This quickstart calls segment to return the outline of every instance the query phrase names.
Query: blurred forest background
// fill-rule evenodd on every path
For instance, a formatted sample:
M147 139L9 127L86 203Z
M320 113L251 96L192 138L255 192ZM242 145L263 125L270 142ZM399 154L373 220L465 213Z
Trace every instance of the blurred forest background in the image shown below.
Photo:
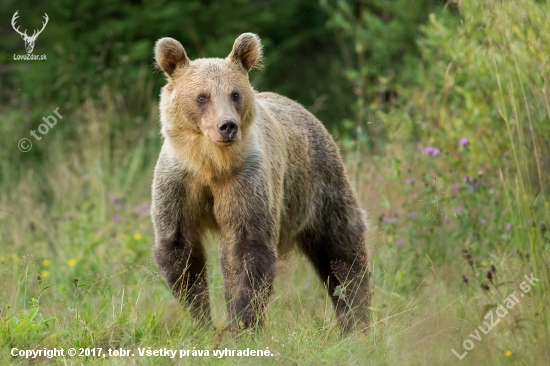
M420 50L418 41L421 34L420 25L425 24L430 13L435 12L451 22L459 22L455 5L446 5L445 0L393 1L382 0L362 1L257 1L241 0L219 1L101 1L67 1L43 2L30 6L18 1L4 1L0 6L3 16L0 32L2 40L2 103L21 97L34 106L64 103L71 110L87 99L100 99L104 88L117 92L138 116L150 113L149 104L142 101L156 100L164 79L152 71L152 51L155 40L165 36L176 38L182 43L191 59L205 57L227 57L236 37L245 31L259 34L265 48L266 70L252 75L252 82L257 90L274 91L298 101L315 113L327 126L337 128L342 134L348 134L365 118L364 114L381 108L387 110L398 100L400 86L419 77ZM12 28L9 19L18 9L20 17L16 22L22 29L40 29L43 14L47 13L50 19L45 31L38 37L34 54L47 54L48 62L13 62L13 54L22 52L22 40Z
M550 357L549 267L550 223L550 0L378 0L80 1L58 0L43 2L3 0L0 4L0 280L0 343L15 347L134 347L261 348L275 350L278 364L449 364L458 361L451 348L462 354L465 339L531 272L541 280L516 309L470 350L464 364L548 364ZM334 314L313 271L298 257L282 265L265 332L239 341L206 330L197 334L191 320L174 304L151 258L152 231L149 212L152 171L162 144L159 134L158 95L165 76L153 68L153 45L161 36L179 39L190 58L227 56L238 34L256 32L264 44L265 70L250 73L255 90L276 92L300 102L323 122L338 143L362 205L369 213L373 228L370 242L373 289L372 324L366 337L340 338L334 326ZM50 21L37 39L33 54L47 56L47 61L16 61L13 56L26 54L22 38L12 29L11 18L18 9L20 30L40 29L45 12ZM209 252L215 323L221 328L225 320L221 276L214 244ZM38 141L29 135L58 107L63 118ZM28 138L34 143L30 152L21 152L16 145L21 138ZM254 359L226 360L219 363L254 364ZM1 346L0 361L13 362L11 356Z

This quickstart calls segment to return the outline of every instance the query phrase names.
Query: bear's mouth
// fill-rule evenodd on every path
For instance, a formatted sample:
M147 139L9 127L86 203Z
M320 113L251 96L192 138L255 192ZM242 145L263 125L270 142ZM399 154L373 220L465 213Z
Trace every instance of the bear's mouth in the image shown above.
M219 141L214 141L214 142L217 146L224 147L230 146L237 142L237 140L223 140Z

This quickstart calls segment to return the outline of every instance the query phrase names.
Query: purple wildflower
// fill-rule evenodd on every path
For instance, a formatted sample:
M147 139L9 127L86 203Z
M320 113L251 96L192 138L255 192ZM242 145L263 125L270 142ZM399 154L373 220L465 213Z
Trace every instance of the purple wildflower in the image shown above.
M434 156L434 157L440 154L441 150L437 148L431 147L433 146L429 146L424 149L425 154Z
M511 229L511 225L509 222L506 226L506 230L508 233Z
M116 195L111 195L109 200L111 204L112 203L115 203L118 199Z
M486 220L485 219L481 219L480 222L483 226L486 222Z
M473 182L473 178L470 176L466 176L468 177L464 177L463 180L465 182Z
M464 137L464 139L463 137L460 141L460 145L463 146L463 147L468 145L469 143L468 139Z
M415 211L411 211L411 212L407 214L407 217L412 218L416 217L419 214Z
M458 192L460 190L461 186L459 183L457 183L454 188L455 191Z
M98 234L102 234L103 232L103 230L101 229L97 229L96 232Z
M403 245L404 242L403 239L398 239L400 240L397 240L395 244L396 246L400 246Z
M113 221L118 223L119 222L121 221L121 216L118 214L117 214L113 217Z
M415 178L409 178L406 180L406 184L409 185L414 182L415 182Z

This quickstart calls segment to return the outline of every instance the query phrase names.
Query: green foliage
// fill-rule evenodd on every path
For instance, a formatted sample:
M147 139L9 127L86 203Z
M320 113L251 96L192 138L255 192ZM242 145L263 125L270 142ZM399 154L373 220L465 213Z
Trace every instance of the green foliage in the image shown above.
M416 41L420 34L419 25L425 22L429 13L433 11L442 12L441 1L431 0L414 1L400 0L396 1L368 0L347 1L343 0L321 0L321 7L329 14L328 27L334 30L343 64L341 73L353 91L355 100L352 106L353 115L343 120L339 128L345 139L355 136L368 145L370 149L383 147L388 138L386 129L372 123L376 118L373 112L381 108L388 109L394 105L399 83L410 75L416 75L418 51ZM347 140L348 145L353 144L352 140Z
M550 246L544 232L538 229L550 220L548 204L549 199L548 158L550 154L550 115L547 76L550 72L546 54L550 53L548 38L550 31L548 5L530 1L508 2L464 2L458 4L463 20L458 26L432 14L428 25L421 27L424 34L420 39L421 63L418 74L400 87L401 107L388 113L379 112L379 117L391 133L392 138L388 146L397 156L395 163L401 158L410 163L405 177L401 176L405 197L401 207L408 213L425 211L419 203L432 210L412 220L406 219L399 232L393 234L415 243L416 253L428 253L431 257L450 254L457 249L448 242L466 246L476 254L486 258L493 252L511 248L531 255L535 272L548 281L547 265ZM414 157L405 157L400 150L416 138L421 140ZM438 156L433 156L427 149L438 149ZM516 237L511 241L510 226ZM467 144L459 144L464 138Z
M80 2L57 0L33 5L28 2L4 2L0 7L5 17L2 27L0 59L5 66L1 97L5 102L15 96L35 106L68 103L68 108L75 109L86 99L100 99L105 86L120 93L126 102L133 106L135 114L147 115L148 110L142 107L144 101L156 98L164 77L153 71L152 49L157 39L168 36L179 39L191 59L199 57L227 57L235 39L240 33L249 31L259 34L265 47L266 70L252 73L252 82L258 90L278 92L302 103L319 116L321 120L345 137L353 130L353 125L365 118L362 108L381 102L385 94L392 95L399 75L410 72L403 68L406 60L415 60L418 54L415 39L419 35L418 26L427 19L427 10L436 11L442 7L437 0L415 2L362 1L316 2L304 0L291 0L280 2L237 0L204 3L199 1L106 1ZM9 17L19 9L19 25L30 30L40 27L43 13L47 13L50 20L44 32L38 37L34 54L47 54L47 61L13 61L13 54L24 54L22 39L10 28ZM348 101L357 98L352 106Z
M278 92L313 108L330 125L347 113L347 86L341 82L340 60L333 55L337 45L331 31L325 27L326 15L314 1L298 0L280 2L237 0L219 2L183 1L179 2L161 1L92 1L78 2L60 0L31 5L29 1L3 3L0 7L3 13L1 63L10 65L2 82L6 98L27 98L33 105L70 102L69 109L75 109L86 99L101 99L102 89L106 86L120 93L126 102L135 106L135 114L147 115L149 111L141 106L143 100L157 99L159 87L164 84L164 76L153 70L153 46L157 39L168 36L178 39L184 46L190 59L201 57L226 57L238 35L244 32L259 33L265 48L266 70L252 73L252 82L258 90ZM40 26L41 15L46 12L51 20L37 41L34 54L47 54L48 61L12 61L13 55L24 53L22 39L11 29L9 18L18 8L21 16L17 23L30 29Z
M549 34L550 26L545 17L547 4L542 5L532 1L504 2L491 1L486 3L464 1L459 4L465 20L458 27L452 26L434 14L430 14L430 22L421 28L424 34L419 40L422 64L417 75L401 87L403 102L410 117L430 142L441 141L442 146L466 136L477 143L473 147L477 163L498 161L507 150L513 156L511 141L532 150L539 146L538 159L550 152L546 149L550 144L550 130L547 89L550 67L545 60L550 50ZM536 171L536 166L527 166L532 171ZM536 131L536 136L531 136L531 130Z

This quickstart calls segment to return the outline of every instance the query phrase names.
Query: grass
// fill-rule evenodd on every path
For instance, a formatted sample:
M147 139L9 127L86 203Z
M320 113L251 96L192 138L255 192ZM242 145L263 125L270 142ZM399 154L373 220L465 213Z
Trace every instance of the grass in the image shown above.
M433 42L423 51L426 58L434 47L443 54L431 57L446 66L446 57L453 59L448 69L435 62L425 68L426 79L444 82L439 89L426 81L423 95L411 87L410 103L387 114L379 113L374 125L390 136L383 154L371 155L358 137L338 140L362 205L368 210L373 228L368 239L373 284L372 323L366 332L340 337L331 303L311 267L297 253L280 262L264 330L234 338L211 329L199 328L173 299L151 256L152 228L148 211L152 173L161 145L156 102L126 100L107 86L95 100L79 105L52 105L41 109L31 108L26 100L16 100L1 109L0 141L4 147L0 152L0 364L112 364L182 364L180 357L140 356L140 350L187 350L192 354L182 361L194 364L281 364L285 365L350 364L476 364L547 364L550 359L548 254L550 250L548 179L545 170L550 115L547 80L533 78L525 71L529 66L548 76L548 62L520 46L538 40L537 31L546 34L548 7L523 0L495 8L495 2L486 2L495 13L485 13L463 5L464 25L451 35L435 18L425 32ZM12 347L20 349L83 348L129 350L134 356L83 356L30 360L9 355ZM227 324L215 237L209 242L209 274L214 325L219 329ZM500 39L499 26L486 37L501 40L500 49L479 47L470 33L486 20L505 19L525 31ZM64 118L26 153L17 150L16 143L57 107ZM212 350L268 350L274 356L256 357L233 356L215 357ZM506 305L514 291L519 301L500 319L496 314L500 304ZM521 287L529 274L540 280L526 293ZM479 327L487 329L490 313L500 320L486 335ZM415 141L409 137L420 129L433 129ZM511 53L507 63L498 58L503 47ZM192 356L199 350L209 350L209 356ZM463 147L459 142L464 136L470 141Z
M142 364L175 363L180 361L163 357L138 357L138 348L201 349L268 350L277 356L261 358L261 363L296 364L416 364L431 361L442 364L458 361L450 349L463 352L462 343L481 322L486 310L503 301L534 268L531 248L521 242L527 234L540 241L540 228L523 228L513 211L505 211L508 204L529 209L527 198L495 204L495 200L504 198L501 178L486 173L471 183L462 183L460 174L431 178L448 164L450 157L426 155L420 147L408 154L414 154L414 167L397 169L396 157L370 158L371 169L362 168L357 185L362 204L369 209L374 228L369 240L374 288L372 311L373 323L365 335L340 336L329 299L313 271L302 256L294 255L279 264L277 280L264 331L234 339L207 329L199 329L172 298L151 257L152 230L148 211L154 156L145 150L158 150L160 143L157 133L134 133L135 146L105 143L113 131L101 126L106 122L116 124L117 114L98 117L103 106L88 106L87 117L69 116L64 124L79 121L86 126L76 138L82 148L57 140L55 129L38 142L47 163L35 165L13 146L12 158L32 167L24 170L15 163L3 164L1 231L0 339L3 345L0 362L26 363L23 359L10 357L10 349L73 348L128 349L136 357L77 357L68 359L71 363L106 362L125 365L136 359ZM484 335L462 362L475 363L484 358L489 363L517 362L531 364L547 358L547 283L542 282L489 333ZM214 324L220 329L227 323L215 237L208 250ZM193 363L258 364L257 357L220 357L193 357ZM485 277L492 264L497 269L494 282ZM465 247L471 252L472 266L461 254ZM155 114L144 124L156 128ZM453 181L461 181L462 187L455 192ZM114 142L123 139L115 131ZM63 362L41 358L41 362ZM510 194L519 194L509 187Z

